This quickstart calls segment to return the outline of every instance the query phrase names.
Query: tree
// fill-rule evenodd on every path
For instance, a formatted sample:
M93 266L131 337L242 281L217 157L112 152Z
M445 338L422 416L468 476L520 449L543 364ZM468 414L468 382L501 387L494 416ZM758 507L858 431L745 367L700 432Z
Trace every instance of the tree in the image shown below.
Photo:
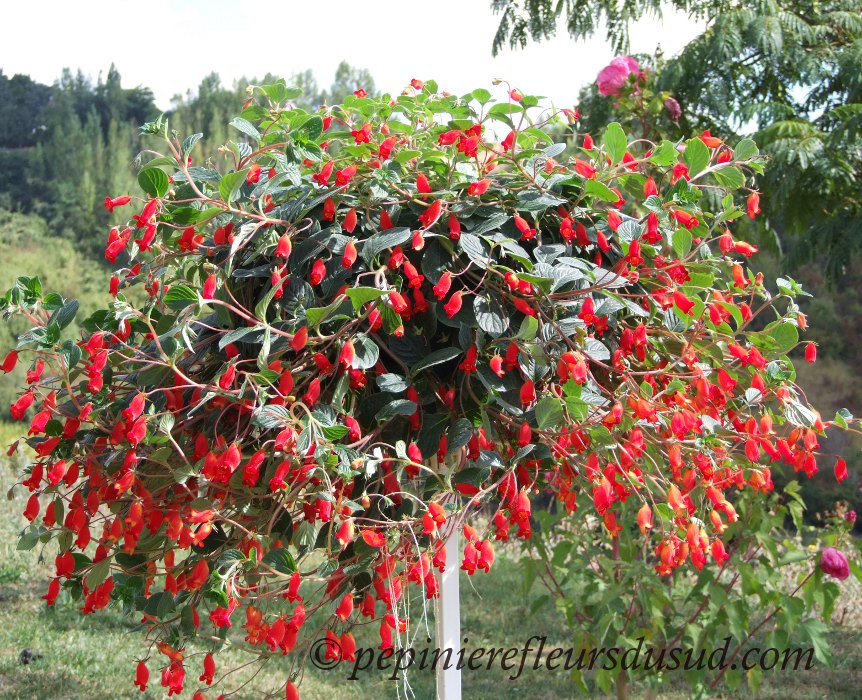
M633 541L661 577L721 567L738 554L731 536L772 490L770 459L810 472L826 424L798 392L789 353L799 345L798 287L787 283L774 295L744 266L753 246L734 239L725 224L757 209L747 183L763 161L750 139L729 152L719 140L688 139L682 156L671 141L630 140L618 122L572 158L541 129L578 122L574 111L542 112L536 97L517 94L497 105L482 88L460 98L439 92L436 83L415 81L397 100L350 95L315 114L290 106L300 95L282 82L254 87L233 127L244 136L226 145L230 168L188 163L198 136L180 138L160 119L143 127L162 144L137 177L145 196L108 198L106 207L135 214L110 232L104 256L118 267L110 288L114 300L84 321L81 342L61 339L78 306L22 276L0 301L0 310L34 324L2 364L11 370L25 349L34 351L25 390L10 409L15 419L31 418L26 440L39 456L21 483L29 492L20 547L56 540L56 571L45 597L50 606L64 590L90 614L116 601L146 618L152 644L137 670L142 691L154 666L170 694L182 692L193 639L214 650L225 640L233 614L245 616L243 647L263 660L290 652L289 699L306 652L320 633L349 655L355 644L349 626L362 616L380 621L382 648L394 648L410 597L435 598L445 528L463 528L467 541L461 566L469 575L493 568L495 539L531 538L538 491L574 519L586 517L601 552L623 571L634 555L619 543ZM491 126L511 130L499 145L486 139ZM841 553L829 553L829 571L842 573ZM206 655L201 681L214 677L213 657ZM481 502L488 518L471 520Z
M42 119L43 112L49 103L51 92L49 87L31 80L28 76L17 74L11 78L5 75L0 68L0 149L14 149L32 146L36 143L44 126Z
M707 22L707 29L685 47L679 55L654 63L656 89L671 92L682 108L682 127L687 136L706 128L730 138L732 134L753 136L775 163L760 182L766 194L762 203L767 227L790 253L787 260L792 266L822 255L833 278L841 274L848 252L844 242L849 232L856 241L862 230L862 201L857 184L862 173L862 13L856 0L805 1L769 0L741 4L712 0L684 0L671 5ZM495 0L491 6L502 15L492 49L496 52L506 44L523 47L528 39L543 40L563 26L574 39L585 38L606 25L608 37L619 51L627 49L630 20L661 11L659 0L642 0L621 5L603 0L552 3L529 0Z

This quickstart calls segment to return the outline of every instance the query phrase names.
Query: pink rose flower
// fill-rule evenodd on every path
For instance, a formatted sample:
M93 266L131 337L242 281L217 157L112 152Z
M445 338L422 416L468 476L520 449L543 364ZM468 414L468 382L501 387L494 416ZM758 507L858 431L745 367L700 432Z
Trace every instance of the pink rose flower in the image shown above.
M621 56L612 60L610 64L600 71L597 78L597 84L600 92L603 96L616 95L625 84L627 79L630 74L639 72L639 66L636 60L629 56Z
M820 569L826 574L841 580L847 579L850 573L847 558L839 551L830 547L825 547L822 553L820 561Z

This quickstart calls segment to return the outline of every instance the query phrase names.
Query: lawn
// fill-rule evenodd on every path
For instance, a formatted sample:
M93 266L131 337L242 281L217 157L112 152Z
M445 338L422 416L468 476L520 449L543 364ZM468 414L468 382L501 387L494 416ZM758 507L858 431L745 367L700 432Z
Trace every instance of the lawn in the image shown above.
M6 700L158 698L166 697L154 672L147 692L141 695L132 684L135 663L146 648L137 621L113 610L83 617L71 601L62 599L51 609L41 601L51 569L39 560L40 550L16 551L16 537L22 525L23 491L19 488L0 514L0 697ZM532 635L547 636L546 649L572 646L562 618L548 605L531 616L515 558L502 554L491 575L462 576L462 635L468 639L467 647L520 647ZM808 671L766 673L758 697L802 700L820 698L858 698L862 689L862 638L859 634L858 616L849 615L851 623L837 628L831 634L835 668L827 669L818 664ZM532 671L529 662L521 678L509 680L511 672L498 668L463 673L464 698L473 699L516 697L522 700L582 698L566 672ZM389 672L375 670L357 674L357 680L349 680L350 666L341 666L326 672L307 667L301 687L302 700L337 700L405 697L404 683L389 680ZM232 698L260 698L283 682L290 668L289 657L276 657L255 678L249 668L236 675L250 682ZM433 672L415 671L408 674L410 689L418 699L434 698ZM413 646L419 649L427 645L425 627L418 606L414 613ZM358 646L374 647L377 643L377 625L356 631ZM0 487L5 493L14 482L13 464L0 463ZM195 689L201 661L200 655L189 662L186 689ZM219 654L216 661L225 668L244 662L240 651ZM848 583L848 598L835 607L840 613L842 604L859 607L859 588ZM688 697L682 685L673 682L669 691L658 696L671 699ZM27 665L20 662L24 649L42 655ZM726 690L719 697L752 697L744 688L732 693ZM0 442L6 444L11 433L8 426L0 426ZM186 650L188 656L206 651L204 647ZM630 697L642 697L642 691L636 688ZM45 551L45 559L53 560L53 552ZM433 632L433 619L428 619L427 628Z

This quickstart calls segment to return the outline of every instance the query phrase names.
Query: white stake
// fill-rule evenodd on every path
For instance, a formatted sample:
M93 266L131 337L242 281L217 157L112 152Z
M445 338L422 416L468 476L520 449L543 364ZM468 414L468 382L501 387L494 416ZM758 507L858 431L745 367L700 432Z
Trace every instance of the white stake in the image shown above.
M437 700L461 700L461 671L456 667L460 648L460 605L459 582L460 557L459 548L459 533L457 528L451 528L448 522L445 547L446 553L446 568L440 576L440 593L437 604L436 615L436 637L440 655L436 670ZM445 649L450 649L449 668L445 668Z

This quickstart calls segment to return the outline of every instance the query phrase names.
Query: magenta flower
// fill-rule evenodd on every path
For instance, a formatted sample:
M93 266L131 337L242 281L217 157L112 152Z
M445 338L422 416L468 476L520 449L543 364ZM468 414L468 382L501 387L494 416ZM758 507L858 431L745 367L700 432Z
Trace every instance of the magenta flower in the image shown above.
M844 554L834 548L826 547L822 553L820 561L820 569L825 573L840 580L848 579L850 573L848 562Z
M603 96L616 95L625 84L627 79L630 74L639 72L639 66L636 60L629 56L621 56L612 60L610 64L600 71L597 77L597 84L600 92Z

